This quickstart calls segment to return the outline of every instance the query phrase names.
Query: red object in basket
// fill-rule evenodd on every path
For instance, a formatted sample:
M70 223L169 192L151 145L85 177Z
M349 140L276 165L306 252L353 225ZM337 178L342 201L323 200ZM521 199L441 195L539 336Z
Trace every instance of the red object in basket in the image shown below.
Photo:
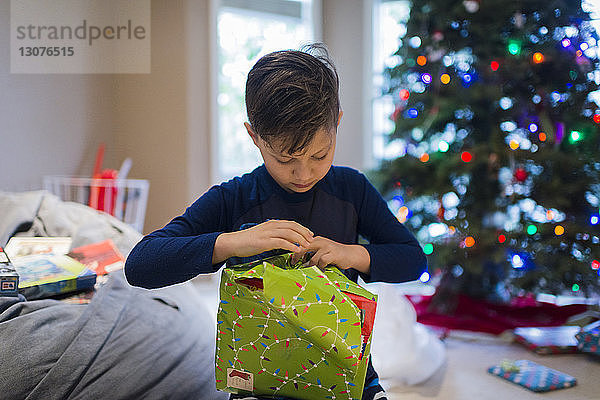
M115 208L116 204L117 192L117 187L115 182L117 178L117 171L113 169L106 169L102 171L100 178L103 184L99 188L98 193L97 210L104 211L112 215L114 215Z

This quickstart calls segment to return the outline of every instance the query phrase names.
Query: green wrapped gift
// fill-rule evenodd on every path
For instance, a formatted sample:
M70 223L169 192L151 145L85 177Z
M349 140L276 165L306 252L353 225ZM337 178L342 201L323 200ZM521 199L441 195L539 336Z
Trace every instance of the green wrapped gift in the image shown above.
M290 253L223 269L220 287L220 301L217 318L216 364L216 389L242 394L253 394L265 397L287 397L297 399L361 399L370 351L370 344L376 306L376 296L351 281L334 266L323 271L316 267L306 267L300 262L292 265Z

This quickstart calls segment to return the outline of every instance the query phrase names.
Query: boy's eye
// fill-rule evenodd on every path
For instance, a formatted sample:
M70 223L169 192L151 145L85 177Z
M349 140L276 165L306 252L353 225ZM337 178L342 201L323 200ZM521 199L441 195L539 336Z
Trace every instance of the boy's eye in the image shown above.
M282 164L288 164L292 162L294 160L292 159L283 160L277 159L278 162Z
M318 156L313 156L314 159L318 160L322 160L326 158L327 154L325 154L325 155L317 157Z

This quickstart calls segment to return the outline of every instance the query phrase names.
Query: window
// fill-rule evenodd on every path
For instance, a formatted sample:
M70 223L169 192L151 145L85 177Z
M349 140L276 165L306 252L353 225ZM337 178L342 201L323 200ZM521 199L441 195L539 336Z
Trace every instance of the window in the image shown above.
M249 171L262 163L259 152L253 144L246 131L243 124L247 119L245 107L244 94L247 73L255 62L264 54L281 49L296 49L305 43L315 40L315 0L265 0L261 1L243 0L217 0L216 30L217 44L217 108L215 142L213 168L213 182L218 183Z
M398 56L394 54L400 45L401 39L406 33L405 25L408 20L410 8L409 2L405 0L398 1L382 0L376 0L374 4L373 61L373 83L375 90L375 97L373 101L373 157L376 162L387 159L394 158L404 154L404 143L400 140L389 141L389 135L394 131L394 123L390 118L394 111L394 101L390 95L382 96L384 81L383 72L384 68L393 66L398 64Z

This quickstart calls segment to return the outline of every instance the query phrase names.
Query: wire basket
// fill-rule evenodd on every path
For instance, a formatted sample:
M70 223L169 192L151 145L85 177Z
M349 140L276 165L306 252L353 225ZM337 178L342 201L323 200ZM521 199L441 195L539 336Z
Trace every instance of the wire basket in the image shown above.
M143 231L149 186L148 180L132 179L99 179L80 177L58 176L45 176L43 180L44 189L56 195L63 201L70 201L84 204L101 211L107 212L122 221L130 225L139 232Z

